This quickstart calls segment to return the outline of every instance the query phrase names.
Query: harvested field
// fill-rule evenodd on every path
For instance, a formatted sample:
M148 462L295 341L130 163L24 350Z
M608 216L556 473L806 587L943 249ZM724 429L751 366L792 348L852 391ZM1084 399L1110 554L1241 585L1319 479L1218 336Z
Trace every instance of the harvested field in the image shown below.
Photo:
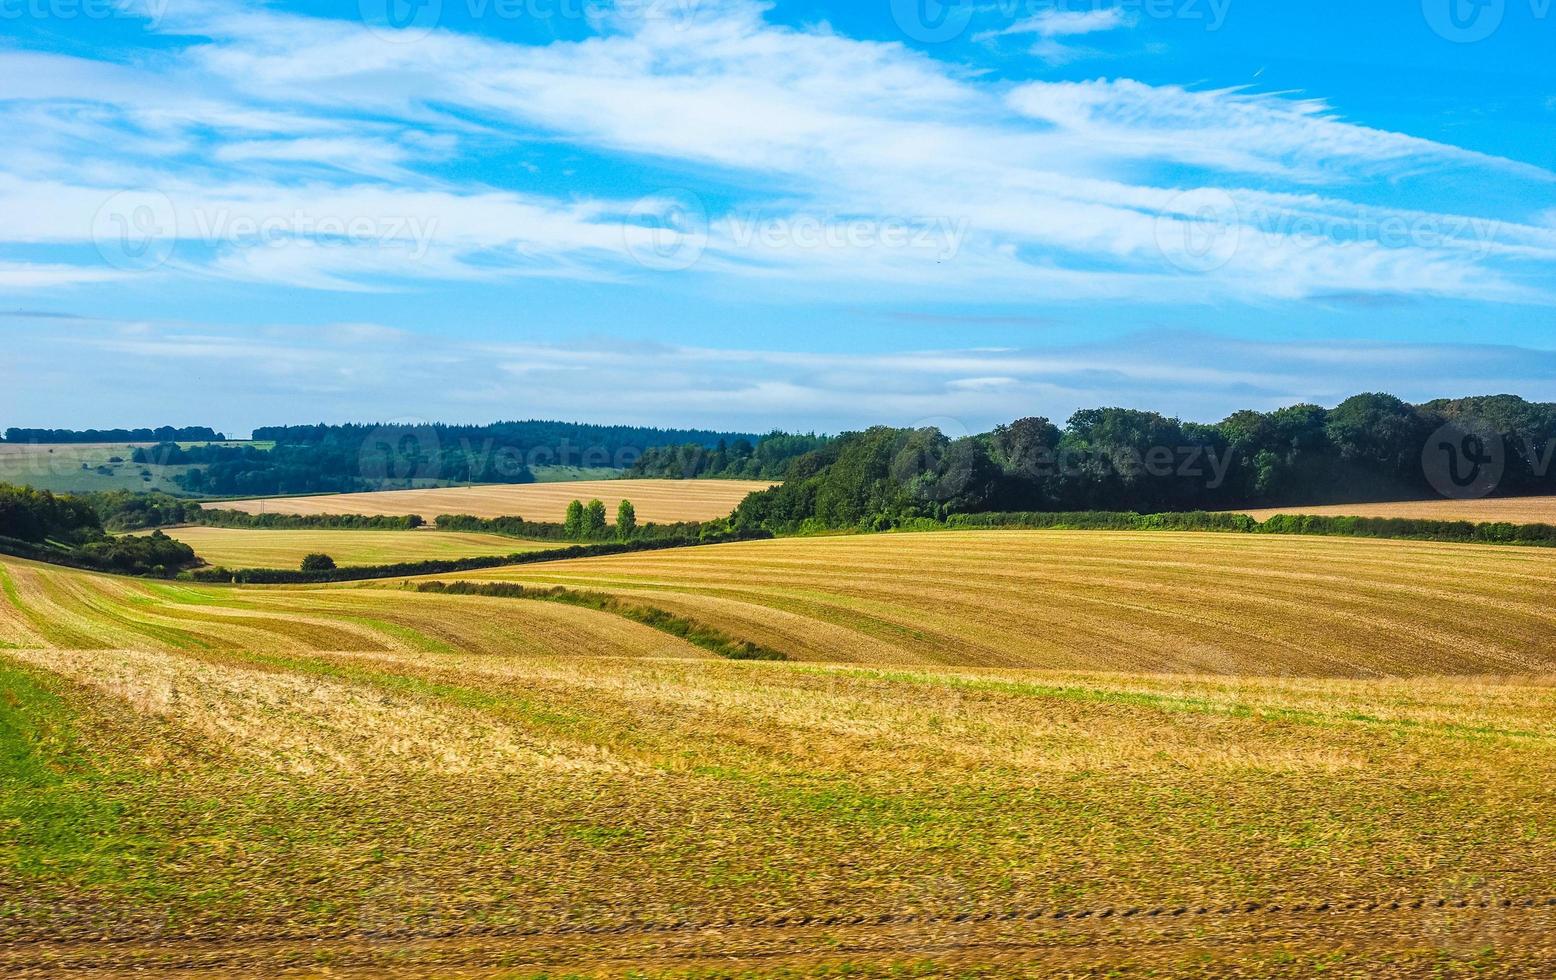
M1278 514L1406 518L1453 521L1556 524L1556 496L1459 500L1441 499L1387 503L1287 507L1242 511L1261 521Z
M457 577L602 590L641 597L805 660L825 662L1348 677L1556 672L1556 607L1548 600L1556 572L1556 550L1395 541L1223 534L1002 531L851 536L760 541L463 573Z
M541 522L561 522L569 501L599 499L606 505L609 520L613 520L620 499L632 500L639 522L701 521L727 516L748 493L768 488L772 483L726 480L601 480L591 481L480 486L227 501L204 505L212 508L235 509L251 513L400 515L417 514L430 521L440 514L462 514L484 517L514 516Z
M620 618L561 604L372 587L215 587L119 579L0 558L0 972L179 968L192 973L301 971L656 976L1091 976L1123 971L1175 976L1547 975L1555 964L1556 696L1546 610L1556 555L1537 549L1229 535L962 532L774 541L559 563L494 577L599 588L691 614L812 661L733 662Z
M302 558L309 553L326 553L341 566L388 564L400 562L510 554L552 547L555 543L532 542L499 535L425 530L407 531L367 530L284 530L207 527L172 528L164 533L191 546L209 564L237 568L297 568Z

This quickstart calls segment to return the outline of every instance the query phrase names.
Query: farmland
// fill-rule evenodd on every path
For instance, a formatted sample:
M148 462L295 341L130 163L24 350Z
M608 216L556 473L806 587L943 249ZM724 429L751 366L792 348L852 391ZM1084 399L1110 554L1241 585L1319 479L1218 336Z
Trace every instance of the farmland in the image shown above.
M187 472L191 467L132 463L134 449L152 444L132 443L18 444L2 443L0 447L0 483L22 484L58 492L73 492L115 490L183 492L172 479ZM253 445L264 449L268 443L222 443L226 445Z
M1556 612L1548 598L1556 573L1556 550L1409 542L1221 534L1005 531L792 538L473 572L459 577L597 589L643 597L809 661L1239 674L1260 673L1349 676L1556 672Z
M208 564L237 568L296 568L305 554L328 553L340 566L385 564L425 560L509 554L553 546L491 534L454 532L373 530L263 530L197 526L170 529L168 535L190 545Z
M229 501L208 506L258 513L305 514L421 515L430 521L439 514L462 514L480 517L519 516L531 521L562 522L569 501L599 498L612 516L620 499L631 499L640 522L702 521L727 516L747 494L769 487L771 483L729 480L598 480L409 490Z
M629 963L670 975L707 965L880 973L957 967L972 975L1089 973L1109 969L1300 976L1315 971L1514 975L1549 972L1556 808L1550 551L1409 542L1168 534L952 532L767 541L550 564L485 577L596 588L683 613L789 652L790 662L731 662L617 616L553 603L420 592L393 581L368 587L234 588L113 578L5 559L0 584L0 749L14 761L0 794L0 937L0 969L171 964L189 969L308 966L617 971Z
M1556 524L1556 497L1537 496L1533 497L1498 497L1473 500L1438 499L1384 503L1304 506L1258 509L1243 512L1261 521L1278 514L1406 518L1436 520L1481 522L1505 522L1519 524L1541 523Z

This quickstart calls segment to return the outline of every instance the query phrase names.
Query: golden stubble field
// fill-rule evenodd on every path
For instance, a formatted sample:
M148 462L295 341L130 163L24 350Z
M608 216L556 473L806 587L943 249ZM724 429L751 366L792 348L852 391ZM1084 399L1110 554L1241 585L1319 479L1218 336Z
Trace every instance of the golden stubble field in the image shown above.
M480 517L518 516L531 521L562 522L569 501L599 499L606 505L608 520L613 520L620 499L632 501L639 522L703 521L728 516L749 493L769 488L773 483L729 480L599 480L425 489L227 501L204 505L211 508L234 509L252 513L306 514L420 515L430 521L440 514L462 514Z
M1556 689L1550 676L1550 552L1409 543L1205 535L987 532L785 540L547 565L504 576L605 588L789 643L790 663L729 662L617 616L549 603L409 591L396 582L324 588L203 587L108 578L6 559L0 567L0 738L7 762L0 818L0 969L340 970L533 974L758 975L1248 975L1549 975L1556 859Z
M311 553L329 554L341 566L359 566L438 559L503 555L554 547L555 543L541 543L492 534L425 530L281 530L194 526L169 529L164 533L191 546L207 564L232 568L297 568L302 558Z
M1260 509L1241 512L1261 521L1278 514L1406 518L1436 520L1482 522L1505 522L1519 524L1541 523L1556 524L1556 496L1462 500L1440 499L1369 504L1323 505Z
M1556 550L1378 540L1199 533L999 531L792 538L470 572L457 577L598 589L647 598L808 661L1271 675L1393 676L1556 672L1556 608L1550 601Z

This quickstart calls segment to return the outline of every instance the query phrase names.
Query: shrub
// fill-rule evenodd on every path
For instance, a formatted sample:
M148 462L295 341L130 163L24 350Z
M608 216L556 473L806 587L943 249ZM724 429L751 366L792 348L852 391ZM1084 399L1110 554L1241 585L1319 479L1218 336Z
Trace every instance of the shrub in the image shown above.
M300 568L301 572L326 572L336 570L337 565L331 556L321 553L312 553L305 556L301 561Z

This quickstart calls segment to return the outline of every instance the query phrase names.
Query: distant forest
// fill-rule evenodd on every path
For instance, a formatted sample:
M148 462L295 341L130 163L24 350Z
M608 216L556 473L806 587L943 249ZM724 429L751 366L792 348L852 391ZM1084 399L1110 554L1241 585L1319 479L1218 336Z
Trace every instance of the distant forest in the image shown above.
M738 478L783 480L783 487L750 496L735 515L738 526L782 533L799 528L893 527L915 519L974 513L1095 510L1151 513L1426 498L1441 492L1443 476L1496 470L1489 490L1499 495L1556 494L1556 406L1504 395L1410 404L1387 394L1363 394L1330 409L1304 403L1270 412L1240 411L1215 424L1194 423L1134 409L1104 408L1078 411L1061 427L1042 417L1023 418L982 434L952 440L935 429L876 428L834 436L772 432L767 435L516 420L481 426L316 425L260 428L253 435L275 447L177 444L221 437L210 429L100 430L85 433L11 429L6 435L119 442L139 433L177 436L134 451L134 463L188 466L178 482L189 493L251 495L352 491L451 483L526 483L535 479L531 466L558 465L613 468L627 476L654 478ZM1475 441L1440 433L1448 422L1476 430ZM1432 459L1442 464L1443 473L1428 472Z
M163 576L199 564L191 547L157 532L144 536L111 536L105 533L100 509L110 496L124 500L132 494L96 495L101 499L79 495L63 495L0 483L0 553L102 570Z
M1363 394L1330 409L1302 404L1267 413L1242 411L1215 425L1188 423L1149 412L1112 408L1077 411L1062 429L1043 418L1025 418L984 434L952 440L934 429L877 428L845 434L795 459L785 470L781 487L750 495L736 511L734 526L784 533L810 528L891 528L916 519L995 511L1130 511L1146 513L1427 498L1439 494L1427 461L1460 475L1501 470L1493 489L1500 495L1556 494L1556 406L1505 395L1409 404L1387 394ZM1451 422L1487 435L1466 444L1461 431L1443 434L1441 427Z
M688 444L648 449L626 474L631 478L689 479L700 478L743 479L782 479L795 459L821 449L832 440L827 436L791 434L776 431L753 442L749 439L721 440L716 445Z
M713 447L723 442L751 442L753 435L706 430L594 425L532 420L499 422L484 426L358 424L262 427L253 432L255 442L274 442L274 448L207 446L183 448L169 442L135 451L134 463L195 466L177 481L188 492L218 495L255 495L353 491L447 483L532 483L534 466L565 466L629 468L644 454L667 446L689 444Z
M84 430L21 428L12 427L5 430L3 442L12 443L31 443L64 444L136 442L192 442L225 441L225 434L202 426L177 427L164 426L155 428Z

